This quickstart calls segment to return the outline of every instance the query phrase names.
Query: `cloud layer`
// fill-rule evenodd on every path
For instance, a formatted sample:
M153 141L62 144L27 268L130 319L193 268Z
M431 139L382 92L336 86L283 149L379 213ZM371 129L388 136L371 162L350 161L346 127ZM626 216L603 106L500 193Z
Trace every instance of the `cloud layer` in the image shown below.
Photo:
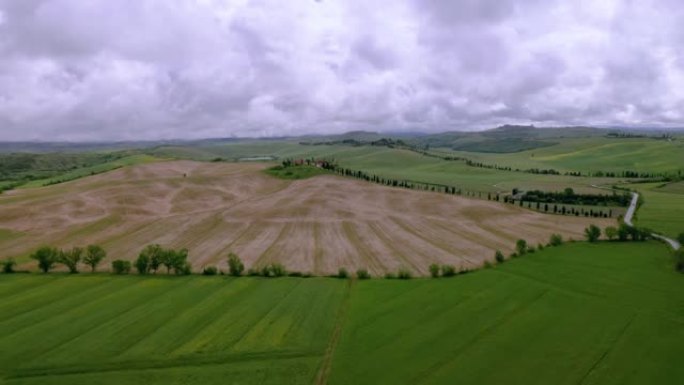
M419 0L405 1L319 0L173 0L91 0L0 0L0 140L96 140L288 135L356 130L401 131L439 131L486 128L501 123L659 125L684 125L684 8L680 0Z

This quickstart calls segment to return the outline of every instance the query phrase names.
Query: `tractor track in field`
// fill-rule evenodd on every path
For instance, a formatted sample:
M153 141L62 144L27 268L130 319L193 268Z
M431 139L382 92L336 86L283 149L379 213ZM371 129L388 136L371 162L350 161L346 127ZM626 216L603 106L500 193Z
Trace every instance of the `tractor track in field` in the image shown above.
M336 323L327 347L314 383L317 385L326 385L329 378L332 366L332 361L340 339L351 301L351 293L354 282L354 280L349 280L346 292L339 309L336 318Z

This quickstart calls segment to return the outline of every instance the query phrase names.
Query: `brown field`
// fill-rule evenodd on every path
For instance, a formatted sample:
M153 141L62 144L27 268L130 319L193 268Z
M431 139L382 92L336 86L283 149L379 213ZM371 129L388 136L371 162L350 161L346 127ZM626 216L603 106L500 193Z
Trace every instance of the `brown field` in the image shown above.
M0 196L0 248L4 256L23 257L42 244L66 247L98 243L106 247L110 258L134 259L143 246L154 242L169 247L188 248L194 269L211 264L226 268L226 256L230 250L241 256L248 268L276 261L283 263L288 269L318 273L332 273L342 266L352 271L363 266L376 274L405 267L424 275L430 263L447 263L466 268L474 268L493 258L495 248L510 253L516 239L522 238L533 244L547 241L551 233L561 233L567 238L580 239L588 222L604 226L614 221L542 214L508 205L441 194L392 188L335 176L323 176L297 181L285 181L268 176L259 171L266 165L250 163L231 164L175 161L135 166L49 187L11 191Z

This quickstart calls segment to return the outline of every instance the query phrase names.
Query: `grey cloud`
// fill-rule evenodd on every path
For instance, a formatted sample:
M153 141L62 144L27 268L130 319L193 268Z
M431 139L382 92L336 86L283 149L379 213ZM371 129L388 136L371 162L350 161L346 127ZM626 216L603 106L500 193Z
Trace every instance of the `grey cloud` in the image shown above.
M531 122L543 124L623 124L682 125L684 118L684 39L679 24L684 14L684 5L675 0L613 1L526 0L390 1L296 1L153 0L91 1L63 0L0 0L0 140L78 140L282 135L367 129L379 131L477 129L505 122Z

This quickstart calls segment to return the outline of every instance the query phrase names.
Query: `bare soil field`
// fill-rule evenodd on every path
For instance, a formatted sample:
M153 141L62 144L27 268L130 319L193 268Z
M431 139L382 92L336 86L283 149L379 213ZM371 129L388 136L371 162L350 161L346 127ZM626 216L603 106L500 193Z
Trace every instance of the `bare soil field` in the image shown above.
M24 257L40 245L47 244L62 247L99 243L107 249L110 259L134 259L145 244L158 243L167 247L188 248L194 269L211 264L225 269L227 252L236 252L249 268L276 261L284 264L288 269L318 273L332 273L342 266L351 271L363 267L376 274L405 267L419 274L426 274L429 263L448 263L464 268L476 268L492 258L496 249L511 253L515 240L522 238L534 245L547 241L551 233L561 233L567 238L581 239L584 228L591 222L604 227L613 220L547 215L498 203L442 194L387 187L331 175L295 181L286 181L271 177L260 171L268 165L251 163L204 163L188 161L172 161L135 166L49 187L11 191L0 196L0 248L5 256Z

